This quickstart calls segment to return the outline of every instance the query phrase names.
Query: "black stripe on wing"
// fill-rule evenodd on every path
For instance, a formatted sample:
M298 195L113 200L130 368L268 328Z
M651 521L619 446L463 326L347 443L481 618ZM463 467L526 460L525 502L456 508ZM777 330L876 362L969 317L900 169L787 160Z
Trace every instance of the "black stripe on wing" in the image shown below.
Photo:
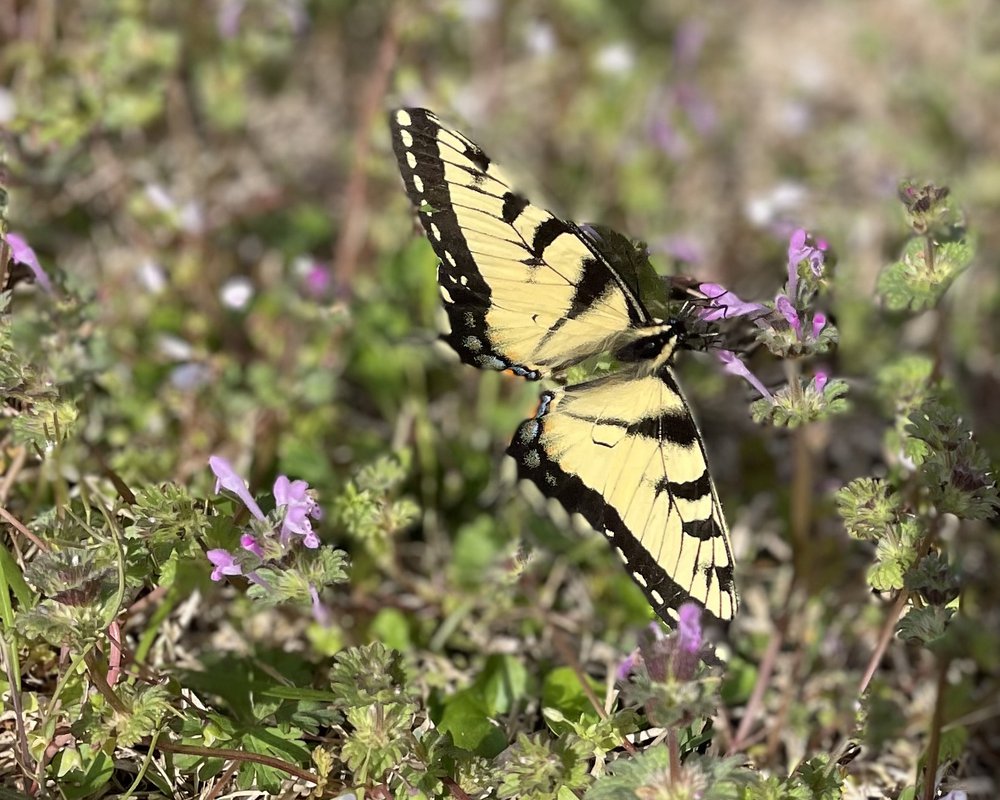
M520 425L507 451L516 464L518 478L530 481L547 497L555 500L570 514L579 513L594 530L605 533L612 547L620 549L631 573L657 614L666 621L672 621L666 609L675 609L683 602L693 599L689 589L677 582L642 544L625 523L619 510L608 503L600 492L586 485L579 476L567 471L547 453L542 442L546 416L557 393L549 391L542 394L539 408L535 416ZM712 515L717 512L717 503L707 468L702 476L691 482L672 482L665 474L656 485L656 495L666 492L678 500L699 500L707 496L712 497ZM730 597L731 610L735 612L736 600L731 556L727 565L713 564L699 569L702 574L691 576L691 586L700 580L707 590L712 589ZM703 519L690 519L682 522L682 534L703 542L720 538L728 554L725 533L713 516ZM602 419L600 424L618 424L632 434L631 429L659 424L654 417L637 423ZM657 374L669 386L677 386L667 369ZM578 385L561 390L569 393L586 385ZM691 424L700 447L700 438L692 420ZM587 419L573 415L575 419Z

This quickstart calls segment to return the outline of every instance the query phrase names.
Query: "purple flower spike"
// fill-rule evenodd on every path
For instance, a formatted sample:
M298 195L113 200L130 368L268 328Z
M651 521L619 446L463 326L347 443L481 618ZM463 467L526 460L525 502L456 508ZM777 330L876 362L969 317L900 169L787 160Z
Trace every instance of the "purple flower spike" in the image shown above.
M218 582L225 576L242 575L242 568L235 561L234 555L225 549L213 549L206 552L209 560L215 567L211 574L211 580Z
M818 394L822 394L829 378L828 374L822 371L818 371L813 378L813 388Z
M702 610L697 604L688 602L681 605L678 610L679 625L678 630L678 645L681 650L690 653L696 653L700 651L702 646L702 632L700 621Z
M812 335L813 339L817 339L825 326L827 321L826 316L821 312L816 312L813 317L812 324Z
M775 302L776 308L784 317L795 332L798 338L802 339L802 325L797 312L789 298L783 295L779 295Z
M765 310L761 304L747 302L742 300L732 292L727 290L719 284L709 283L701 283L697 288L709 301L708 307L699 310L698 315L703 321L713 321L741 316Z
M265 516L254 499L250 494L242 477L238 475L228 461L218 456L210 456L209 461L210 467L217 478L214 492L219 493L223 488L237 495L256 518L264 521Z
M676 637L676 648L672 662L672 671L675 677L681 680L690 680L694 675L698 662L703 643L702 631L700 620L702 611L701 607L694 603L684 603L678 610L678 627Z
M751 372L737 355L731 351L721 350L716 353L717 358L722 362L725 371L743 378L753 386L760 394L773 402L773 396L756 376Z
M42 268L35 252L20 235L13 233L7 233L6 239L11 251L11 257L15 263L23 264L31 270L37 283L48 293L53 293L53 287L47 275Z
M320 519L320 510L318 504L308 493L308 483L303 480L290 481L287 476L279 475L275 482L273 489L276 505L285 508L285 513L281 531L281 542L286 542L292 534L303 536L303 542L306 547L314 549L319 546L319 539L313 531L310 519Z

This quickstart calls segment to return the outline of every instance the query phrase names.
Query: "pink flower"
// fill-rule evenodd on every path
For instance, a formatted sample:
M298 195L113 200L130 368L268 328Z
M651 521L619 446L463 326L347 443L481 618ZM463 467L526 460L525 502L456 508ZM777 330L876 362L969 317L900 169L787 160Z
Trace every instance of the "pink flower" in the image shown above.
M228 461L221 457L212 455L209 459L210 467L217 478L214 492L219 493L221 489L225 489L237 495L256 518L264 521L265 516L254 499L250 494L243 478L238 475Z
M763 305L744 301L734 294L718 284L710 283L703 283L698 286L698 291L705 295L709 303L707 307L699 311L699 317L705 321L713 321L741 316L765 310Z
M795 332L798 338L802 339L802 326L798 315L790 299L784 295L779 295L776 299L775 304L776 308L784 317Z
M215 567L211 574L211 580L218 582L225 576L242 575L242 568L235 561L234 555L225 549L213 549L206 552L209 560Z
M276 504L279 508L284 507L285 511L281 532L281 541L287 541L292 534L303 536L303 544L309 548L318 548L320 541L312 529L310 518L319 519L321 514L318 504L308 493L308 483L303 480L290 481L286 475L279 475L275 482L273 490Z
M816 312L813 317L812 324L812 335L813 339L817 339L825 326L827 321L826 316L821 312Z
M740 358L733 351L721 350L716 353L716 357L722 362L725 371L743 378L755 388L760 394L773 402L773 396L758 378L754 375L750 371Z
M818 371L813 378L813 388L817 393L822 394L829 378L828 374L822 371Z
M53 287L47 275L42 268L36 254L23 237L15 233L7 233L6 239L11 251L11 256L14 262L27 266L32 272L37 283L48 293L53 293Z
M251 534L245 533L241 535L240 544L243 549L253 553L260 559L264 559L265 557L263 550L257 542L256 538Z

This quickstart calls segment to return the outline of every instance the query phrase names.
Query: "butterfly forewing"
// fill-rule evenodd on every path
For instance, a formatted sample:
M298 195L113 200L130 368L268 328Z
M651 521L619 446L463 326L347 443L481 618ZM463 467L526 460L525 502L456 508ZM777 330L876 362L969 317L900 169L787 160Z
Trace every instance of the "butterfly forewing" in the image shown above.
M454 130L445 129L431 112L413 108L397 110L391 117L392 140L408 196L416 208L430 242L440 260L438 280L451 330L444 337L465 362L484 368L509 369L532 379L546 376L635 336L638 327L650 321L631 291L577 226L533 205L511 189L509 181L479 147Z

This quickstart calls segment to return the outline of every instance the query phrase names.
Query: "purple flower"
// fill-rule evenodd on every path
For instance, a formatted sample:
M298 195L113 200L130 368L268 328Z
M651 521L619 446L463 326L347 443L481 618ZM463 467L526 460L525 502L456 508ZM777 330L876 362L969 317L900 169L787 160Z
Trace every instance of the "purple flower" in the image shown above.
M235 555L224 549L213 549L206 552L209 560L215 567L211 574L211 580L218 582L225 576L242 575L242 568L235 561Z
M802 339L802 328L801 321L790 299L784 295L779 295L775 302L776 308L784 317L795 332L798 338Z
M699 317L705 321L712 321L746 315L765 310L763 305L744 301L737 296L720 285L712 283L703 283L697 286L699 292L705 295L709 303L708 307L699 310Z
M742 361L733 351L721 350L716 352L716 356L722 363L725 371L743 378L748 382L764 397L773 402L773 396L762 383L746 366Z
M822 394L829 378L828 374L822 371L818 371L813 378L813 388L818 394Z
M318 504L308 493L308 483L303 480L290 481L286 475L279 475L275 482L273 489L276 505L285 509L281 532L281 541L286 542L292 534L303 536L303 544L309 548L318 548L320 541L312 529L310 518L319 519L321 514Z
M702 632L700 621L702 611L701 607L694 603L689 602L681 605L678 610L679 625L678 630L678 645L681 651L692 653L700 652L702 645Z
M331 620L330 610L321 602L318 592L314 585L310 584L309 590L312 601L312 609L314 618L316 622L325 627L329 625Z
M317 298L326 296L329 292L332 284L332 273L328 265L318 262L313 262L305 275L305 287L310 296Z
M821 312L816 312L813 317L812 324L812 335L814 339L818 338L821 332L825 326L827 321L826 316Z
M240 544L243 549L253 553L260 559L264 559L265 557L263 550L257 542L256 538L252 534L244 533L240 539Z
M683 680L688 680L692 678L698 663L703 641L700 619L702 611L701 607L694 603L683 603L678 610L678 627L676 637L676 646L672 663L674 677Z
M807 245L807 232L800 228L794 230L789 239L788 252L788 295L792 298L796 297L799 264L804 260L808 260L813 274L817 277L821 276L824 264L824 252L827 248L826 240L818 240L815 247Z
M616 670L616 677L619 682L624 682L641 661L640 652L638 648L621 661Z
M254 499L250 494L243 478L238 475L228 461L218 456L213 455L209 459L210 467L217 478L214 492L219 493L223 488L237 495L256 518L264 521L265 516Z
M13 233L7 233L6 239L11 251L11 257L15 263L23 264L31 270L37 283L47 292L51 294L54 290L47 275L42 268L35 252L20 235Z

